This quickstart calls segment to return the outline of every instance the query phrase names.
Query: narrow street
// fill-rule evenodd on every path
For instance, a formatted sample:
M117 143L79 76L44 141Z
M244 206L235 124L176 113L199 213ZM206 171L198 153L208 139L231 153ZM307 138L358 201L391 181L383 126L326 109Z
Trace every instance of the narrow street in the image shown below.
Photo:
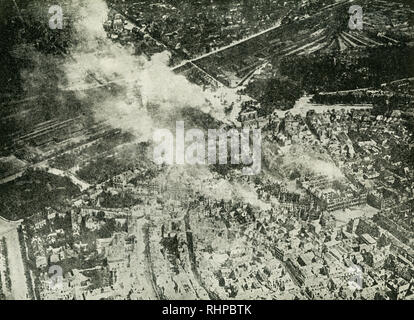
M151 283L153 291L155 295L158 300L166 300L166 298L159 287L158 286L156 282L156 276L154 272L153 262L152 262L150 246L150 226L148 223L144 223L146 224L142 227L143 238L145 246L144 252L145 264L145 273L148 281Z
M194 251L194 247L192 231L191 232L189 213L190 209L188 209L186 214L184 218L185 226L185 230L186 234L188 251L189 255L189 259L191 264L191 269L195 278L200 286L206 291L208 295L211 300L220 300L220 297L214 292L209 289L205 284L198 270L197 265L196 256Z

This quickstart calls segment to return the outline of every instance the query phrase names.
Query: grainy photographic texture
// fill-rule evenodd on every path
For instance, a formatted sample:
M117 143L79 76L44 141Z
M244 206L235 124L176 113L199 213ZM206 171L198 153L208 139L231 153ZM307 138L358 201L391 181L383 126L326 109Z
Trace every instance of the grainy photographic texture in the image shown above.
M405 300L414 298L414 146L413 139L414 117L413 10L412 1L340 0L0 0L0 299L78 299L82 300L117 299L360 300Z

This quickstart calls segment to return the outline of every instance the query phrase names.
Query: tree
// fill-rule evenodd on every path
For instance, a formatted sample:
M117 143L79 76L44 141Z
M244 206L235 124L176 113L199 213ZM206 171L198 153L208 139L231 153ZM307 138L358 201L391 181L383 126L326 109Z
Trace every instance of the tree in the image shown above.
M382 248L388 245L388 242L386 236L383 234L382 233L377 242L377 244L378 248Z
M295 81L288 79L273 78L269 79L256 81L249 84L247 91L250 95L254 97L260 102L261 106L258 112L259 116L264 116L269 115L276 109L286 110L292 108L297 100L303 95L303 91Z

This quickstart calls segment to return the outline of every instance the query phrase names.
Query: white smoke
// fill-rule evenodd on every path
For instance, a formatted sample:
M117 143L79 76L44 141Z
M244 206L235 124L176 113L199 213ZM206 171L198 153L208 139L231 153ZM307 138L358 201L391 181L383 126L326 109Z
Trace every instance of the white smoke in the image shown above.
M340 169L333 163L317 159L313 159L308 156L304 158L306 159L302 159L301 163L307 168L315 173L327 176L328 177L333 180L336 179L342 179L345 177L344 176Z
M98 120L106 121L115 127L132 132L136 135L138 140L143 141L149 140L154 129L158 127L165 128L171 119L175 119L179 110L185 107L195 108L216 117L222 116L224 108L216 103L208 103L207 99L212 96L207 94L199 87L189 82L184 76L178 75L171 71L168 64L171 55L167 52L155 54L149 59L134 55L133 47L123 46L108 39L102 23L107 19L108 8L105 2L101 0L87 1L74 0L72 3L77 15L75 26L77 39L76 44L71 50L70 55L63 67L66 75L69 88L78 90L78 97L85 98L85 93L82 89L98 86L97 82L106 83L115 81L125 89L120 93L109 92L104 100L92 99L100 102L93 103L92 107ZM156 106L156 112L147 109L149 105Z
M341 171L329 157L320 153L316 153L306 148L298 146L293 146L287 149L286 148L281 159L283 168L287 171L290 169L299 169L300 172L308 172L314 174L318 174L326 176L333 180L338 179L343 179L344 175Z
M206 197L218 201L233 201L247 203L262 210L271 210L271 205L266 203L259 199L257 193L252 185L243 181L230 181L227 179L222 178L215 173L211 171L205 166L180 165L178 166L172 166L166 175L159 176L160 181L158 182L167 184L170 188L174 188L178 189L188 187Z
M167 123L175 125L175 120L185 120L176 117L181 114L180 110L185 107L195 108L220 120L224 118L223 106L214 100L214 95L204 92L200 87L189 82L184 76L175 74L167 65L170 58L168 51L153 55L150 59L134 55L134 48L119 45L108 38L103 28L103 22L107 19L108 8L103 0L98 0L83 2L77 0L72 2L78 15L75 26L77 34L77 41L63 67L67 78L67 82L71 88L79 89L99 85L96 81L105 82L117 81L118 85L122 85L122 90L110 91L104 95L104 99L90 99L97 120L104 120L114 127L134 133L139 141L147 141L151 139L153 130L157 128L168 128ZM219 200L223 199L227 201L233 200L242 201L266 209L270 209L268 205L259 200L253 188L247 184L236 182L230 182L221 178L209 171L208 167L190 166L173 166L168 169L169 174L163 183L187 185L198 188L201 194L213 199ZM82 99L91 92L79 90L77 94ZM147 106L156 106L156 112Z

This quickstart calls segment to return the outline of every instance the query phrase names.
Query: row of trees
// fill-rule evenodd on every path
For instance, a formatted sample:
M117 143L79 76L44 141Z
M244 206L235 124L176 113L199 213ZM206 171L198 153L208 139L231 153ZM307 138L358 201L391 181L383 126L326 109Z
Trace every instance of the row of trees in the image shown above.
M11 292L11 288L12 284L10 276L10 269L8 255L8 249L6 239L5 237L2 237L1 244L2 248L2 252L0 253L3 255L5 262L5 271L4 275L5 277L6 287L9 292Z
M20 225L17 230L22 258L24 268L26 284L27 286L29 298L33 300L35 299L34 291L33 286L31 279L30 268L28 264L27 257L26 243L25 240L22 226Z
M336 104L359 104L363 103L372 104L379 106L389 106L391 111L391 108L398 109L406 109L412 102L412 97L408 95L394 94L388 92L380 93L373 95L365 91L357 91L353 92L342 93L332 94L321 94L317 93L312 97L312 102L331 105Z

